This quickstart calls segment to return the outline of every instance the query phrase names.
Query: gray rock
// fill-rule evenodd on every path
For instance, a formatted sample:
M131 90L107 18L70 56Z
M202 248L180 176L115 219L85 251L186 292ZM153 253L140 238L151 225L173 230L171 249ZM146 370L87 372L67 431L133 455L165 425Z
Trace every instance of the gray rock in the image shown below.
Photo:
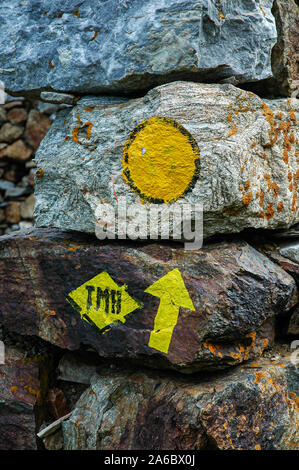
M197 450L209 448L209 444L213 443L213 449L230 450L248 450L295 449L298 442L296 435L296 419L298 415L295 399L287 396L288 388L285 363L281 364L264 360L214 376L198 376L188 379L141 372L120 371L92 376L91 387L83 393L70 417L62 423L63 439L63 448L69 450L164 450Z
M30 192L30 188L27 187L17 186L7 190L5 194L5 198L18 198L27 194Z
M299 304L295 309L291 316L288 327L287 333L290 335L299 335ZM299 380L298 382L298 389L299 387ZM298 390L298 394L299 396L299 392Z
M279 250L281 255L299 264L299 236L297 241L295 240L292 242L285 244Z
M275 21L271 11L274 0L238 0L221 3L217 0L153 0L149 1L135 0L101 0L100 4L89 0L82 2L64 1L63 6L57 1L42 0L38 2L31 0L21 3L17 0L3 0L0 7L2 22L0 41L2 45L0 53L0 77L9 92L37 95L42 91L94 93L148 89L153 86L172 80L185 78L215 81L234 76L238 83L264 79L272 76L271 65L271 50L277 39Z
M72 95L64 93L50 92L41 92L40 97L41 100L49 103L58 104L66 104L71 105L75 104L75 99Z
M158 204L164 212L170 205L162 203L178 198L177 204L190 203L201 203L204 211L204 236L220 233L238 232L249 227L269 229L288 227L299 221L299 208L297 196L298 180L298 169L299 105L297 99L270 101L265 102L255 95L230 85L211 85L188 82L176 82L151 90L145 97L118 104L100 106L98 99L80 100L75 108L61 111L36 153L36 162L41 171L36 179L36 203L35 214L37 227L53 227L94 233L100 202L108 203L117 209L119 197L125 197L127 204L136 203L140 209L150 210ZM140 152L140 161L130 157L135 169L124 163L123 155L127 150L126 144L134 143L133 131L141 122L148 119L153 132L137 129L138 137L135 152ZM127 215L128 226L135 221L136 214ZM133 180L123 176L128 169L135 174ZM161 231L168 226L167 218L163 218ZM200 155L200 167L198 172L198 150ZM151 162L153 154L156 159L153 167ZM164 122L165 117L172 120ZM115 234L112 226L110 233Z
M0 189L1 191L5 191L14 189L14 183L13 183L9 181L4 180L0 180Z
M81 357L82 355L78 354L66 353L62 358L59 363L58 369L59 373L58 379L69 382L84 384L90 385L90 381L96 370L99 364L98 360L93 363L88 362Z

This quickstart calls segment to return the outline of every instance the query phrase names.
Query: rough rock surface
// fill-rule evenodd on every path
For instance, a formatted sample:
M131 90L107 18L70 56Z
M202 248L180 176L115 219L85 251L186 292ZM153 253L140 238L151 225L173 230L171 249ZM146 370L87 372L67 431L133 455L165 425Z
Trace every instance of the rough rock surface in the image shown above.
M278 40L272 51L272 67L274 78L270 79L267 85L272 92L276 95L285 96L290 96L295 92L299 98L299 5L297 0L275 0L274 5L273 12L275 16L278 33ZM295 90L297 87L297 93Z
M35 434L36 430L35 411L35 407L39 399L40 395L39 362L33 358L24 358L24 352L14 347L6 347L5 352L5 364L0 366L0 450L28 450L36 449L36 439Z
M299 221L298 186L298 157L299 105L296 99L284 99L265 102L255 95L230 85L209 85L184 82L175 82L152 90L143 98L112 106L97 105L97 98L80 100L72 110L63 111L53 124L38 150L36 160L39 169L36 180L36 225L88 232L94 232L100 203L109 203L116 209L121 196L125 197L127 206L133 202L139 205L140 210L159 206L164 210L173 205L169 202L177 199L176 204L201 203L204 211L203 228L204 236L222 232L238 232L247 227L268 228L288 227ZM135 220L136 214L127 212L128 227ZM161 226L168 225L163 219Z
M0 261L0 323L8 330L39 337L62 348L74 350L85 344L97 351L101 357L132 359L154 367L173 368L188 372L203 368L223 368L261 354L273 339L273 317L288 311L299 301L294 278L244 242L217 243L192 252L166 245L148 244L133 247L127 243L100 243L97 239L76 234L41 229L25 234L18 234L2 237L0 243L1 254Z
M0 62L0 78L11 92L18 92L23 95L46 90L92 93L146 89L161 83L182 77L188 77L215 81L233 76L237 82L255 81L272 76L271 67L271 50L277 39L275 20L271 13L273 0L239 0L221 3L217 0L150 0L117 0L101 1L100 6L92 1L64 1L63 5L46 0L21 3L17 0L6 0L0 4L0 15L2 19Z
M86 390L80 398L70 418L62 423L63 435L63 448L69 450L97 449L122 450L140 449L161 450L197 450L201 449L246 450L297 449L298 437L296 433L296 418L298 421L298 406L294 392L288 394L288 384L285 364L266 361L259 361L222 374L211 376L195 376L192 380L141 372L112 372L93 376L90 388Z

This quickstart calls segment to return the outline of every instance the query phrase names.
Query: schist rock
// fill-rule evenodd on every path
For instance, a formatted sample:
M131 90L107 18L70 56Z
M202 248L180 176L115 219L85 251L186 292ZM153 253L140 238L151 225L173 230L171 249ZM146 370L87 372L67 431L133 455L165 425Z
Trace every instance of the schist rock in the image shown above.
M91 0L79 1L67 0L63 2L44 0L40 1L30 0L24 4L16 0L1 1L0 15L3 20L0 36L2 47L0 53L0 78L10 92L24 95L37 96L44 91L52 91L88 93L140 91L173 80L182 78L215 81L232 78L236 83L258 81L272 76L271 63L271 51L277 40L275 20L271 12L273 0L239 0L221 3L217 0L150 0L102 0L98 3Z
M187 82L176 82L151 90L145 97L118 104L104 105L102 98L82 98L74 108L61 111L39 148L36 157L37 166L35 219L37 227L52 227L94 233L99 224L108 225L111 237L120 233L106 218L102 209L106 203L117 213L124 199L127 207L133 204L148 216L148 225L153 210L170 211L185 204L192 208L201 203L203 210L203 233L204 237L219 233L239 232L248 227L271 229L289 227L299 221L298 187L299 129L299 107L297 99L261 100L258 96L230 85L212 85ZM170 226L170 237L177 225L163 216L158 233L162 238L168 238L163 233ZM132 227L136 222L136 212L130 208L126 214L127 227ZM190 213L184 211L183 219L187 221L195 218L193 208ZM149 237L149 229L142 237Z
M76 350L84 345L96 351L101 357L131 360L156 368L176 369L187 373L202 369L224 368L259 355L273 342L275 317L290 310L299 301L294 279L282 269L245 242L225 242L208 245L200 250L190 252L179 247L157 244L106 243L89 236L52 230L40 229L2 237L0 241L0 306L0 323L9 331L41 338L61 348Z
M296 433L298 414L297 395L289 389L288 364L264 360L240 366L232 371L212 375L194 376L191 381L178 376L165 376L147 372L118 371L96 374L92 377L90 388L85 391L78 401L70 417L62 423L63 448L67 450L145 450L199 450L203 449L236 450L262 450L295 449L298 444Z
M0 450L31 450L36 449L36 408L41 398L41 389L39 369L39 359L26 357L24 351L8 345L5 349L5 363L0 365Z

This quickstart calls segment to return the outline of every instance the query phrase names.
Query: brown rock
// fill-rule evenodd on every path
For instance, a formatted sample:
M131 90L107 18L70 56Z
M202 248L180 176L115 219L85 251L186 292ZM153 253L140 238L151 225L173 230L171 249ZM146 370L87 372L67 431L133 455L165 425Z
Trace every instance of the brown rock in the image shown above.
M0 450L25 450L36 449L36 442L35 407L39 401L40 393L39 368L39 364L38 360L28 358L24 359L24 352L18 349L11 347L7 347L5 351L5 364L0 366Z
M58 431L45 437L43 440L44 445L47 450L62 450L63 446L62 434L61 430L58 430Z
M294 91L293 84L297 86L299 92L299 10L299 6L297 0L275 0L273 10L276 21L278 33L278 40L272 51L272 67L274 78L270 80L270 89L275 95L284 96L290 96Z
M36 110L32 109L29 113L26 128L25 134L27 142L36 150L49 129L51 125L51 120L45 115L40 113Z
M21 203L21 217L24 219L29 219L29 220L33 218L34 204L34 195L32 194L28 197L27 197L25 201Z
M15 101L10 101L5 104L4 103L4 108L7 110L9 110L15 107L18 107L23 106L23 100L17 100Z
M242 366L216 376L198 375L192 379L179 377L172 377L159 374L127 371L107 372L92 376L90 388L83 393L69 419L62 423L63 439L63 448L69 450L93 449L98 450L198 450L202 449L247 450L296 449L296 419L298 419L298 410L295 393L288 394L286 363L277 363L264 360Z
M8 120L14 124L17 124L22 122L26 120L27 118L27 111L23 108L12 108L7 114L7 116Z
M34 335L63 348L72 350L79 349L82 343L88 345L102 357L130 359L158 368L164 367L190 372L200 369L223 368L261 354L273 339L273 317L290 310L298 301L295 281L286 272L244 242L209 244L201 250L191 252L171 246L155 244L133 247L125 242L103 243L95 238L77 234L44 229L40 229L25 234L19 233L1 238L0 279L0 322L10 331L21 331L23 335Z
M19 139L17 141L1 150L0 153L0 158L6 157L9 158L21 161L25 161L29 159L30 158L32 154L32 150L27 147L23 141L23 140Z
M22 134L24 130L24 128L20 126L11 124L12 123L6 123L4 124L3 124L0 130L0 142L6 142L10 143L18 139Z
M67 407L67 401L62 390L57 388L51 388L53 389L49 390L46 402L48 410L51 414L52 417L56 420L66 415L69 411Z
M297 306L294 311L290 319L290 320L287 333L290 335L299 335L299 306Z
M0 106L0 124L1 124L7 120L7 115L5 110L3 106L1 104Z
M19 202L15 201L11 201L7 204L5 213L6 217L6 221L11 224L15 224L19 222L21 217L20 204Z

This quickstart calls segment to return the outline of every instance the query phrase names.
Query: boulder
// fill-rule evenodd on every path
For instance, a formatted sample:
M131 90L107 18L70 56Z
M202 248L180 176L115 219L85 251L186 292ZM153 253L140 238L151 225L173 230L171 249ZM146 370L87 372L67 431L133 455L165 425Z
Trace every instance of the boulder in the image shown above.
M298 0L274 0L273 13L275 17L278 33L278 40L272 51L272 68L274 77L269 79L268 88L273 94L283 96L290 96L299 97L299 9Z
M119 371L96 374L92 377L90 388L85 391L78 401L70 417L62 422L63 448L69 450L207 450L295 450L298 442L296 435L296 418L298 421L298 407L294 393L288 395L288 384L285 364L262 360L219 375L198 375L191 380L175 376L166 376L145 372Z
M196 203L203 207L203 233L205 237L218 233L239 232L248 227L270 229L288 227L299 221L298 186L298 171L299 105L297 99L264 101L257 96L230 85L211 85L186 82L175 82L152 90L143 98L106 106L96 98L82 98L72 110L61 111L38 150L36 157L37 166L35 219L37 227L52 227L94 233L96 229L96 222L109 225L104 216L98 212L102 204L108 204L116 213L123 202L145 212L148 225L152 210L170 211L187 203L192 211L183 215L186 222L194 218ZM174 225L168 224L168 217L162 217L161 228L157 229L160 238L168 238L168 225L172 236ZM127 227L135 226L136 214L135 210L127 210ZM111 239L118 234L117 230L111 222ZM148 229L143 237L150 237Z
M46 134L50 127L52 122L50 118L44 114L40 113L36 109L32 109L29 113L26 125L25 136L26 140L31 147L35 150L39 147L40 143Z
M119 0L101 1L100 6L91 0L87 0L76 5L70 0L64 1L63 6L57 1L44 0L37 2L31 0L24 5L15 0L5 0L0 7L0 15L4 22L0 39L2 46L0 54L0 77L9 92L23 95L38 96L41 91L52 91L88 93L141 91L165 82L181 78L214 81L233 77L236 83L256 81L272 76L271 65L271 51L277 39L275 21L271 11L273 0L238 0L221 4L218 0L152 0L148 2L137 0Z
M298 293L292 277L244 241L213 243L191 253L177 246L144 243L136 246L127 242L102 243L93 237L67 232L40 229L2 237L0 241L0 323L9 331L31 336L37 336L63 349L76 350L83 344L93 349L102 357L136 361L152 367L176 369L187 373L202 369L225 368L259 355L272 344L274 333L273 321L276 316L290 310L298 302Z
M8 345L5 349L5 364L0 366L0 450L31 450L36 449L36 424L35 419L36 407L40 399L41 393L41 389L39 375L39 361L35 358L25 358L24 351Z

